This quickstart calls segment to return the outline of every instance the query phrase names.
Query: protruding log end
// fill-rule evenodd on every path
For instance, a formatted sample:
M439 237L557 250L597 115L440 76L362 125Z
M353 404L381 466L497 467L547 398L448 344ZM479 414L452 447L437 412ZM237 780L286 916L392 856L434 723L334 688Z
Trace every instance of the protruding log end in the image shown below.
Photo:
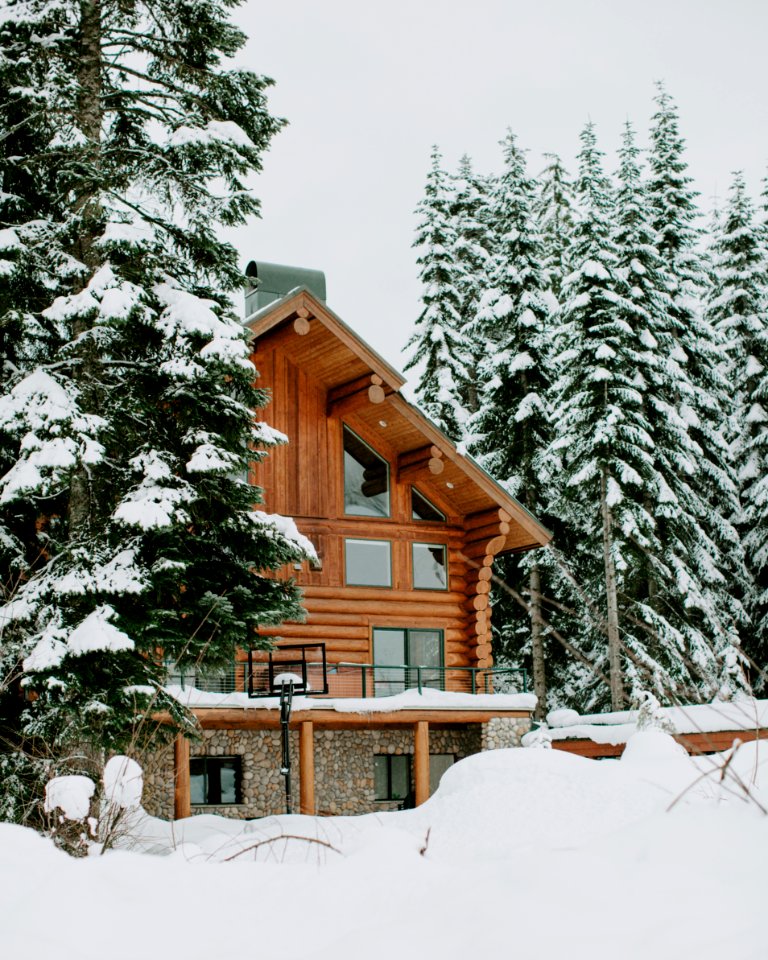
M304 336L308 334L310 330L310 322L308 318L299 316L294 321L294 329L297 334L301 336Z
M378 404L384 402L386 394L383 387L379 384L373 383L368 389L368 397L371 403Z

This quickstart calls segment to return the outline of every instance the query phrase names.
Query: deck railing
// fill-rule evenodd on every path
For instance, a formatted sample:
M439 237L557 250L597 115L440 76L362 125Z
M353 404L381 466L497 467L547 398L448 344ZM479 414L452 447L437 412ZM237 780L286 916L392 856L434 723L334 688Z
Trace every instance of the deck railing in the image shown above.
M473 694L493 694L527 692L527 677L525 670L500 667L486 668L342 663L327 664L328 693L324 696L332 698L363 698L395 695L411 689L422 691L432 689ZM183 687L218 693L249 692L248 662L237 660L224 670L181 669L175 666L169 669L168 682ZM268 680L267 663L253 663L253 691L266 691ZM314 676L316 690L322 687L322 664L309 662L307 670L311 693Z

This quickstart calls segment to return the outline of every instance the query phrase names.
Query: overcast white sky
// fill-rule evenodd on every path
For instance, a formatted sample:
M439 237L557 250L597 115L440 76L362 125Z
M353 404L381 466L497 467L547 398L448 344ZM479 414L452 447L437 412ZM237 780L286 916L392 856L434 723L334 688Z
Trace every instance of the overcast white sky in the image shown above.
M439 145L451 170L466 151L481 171L499 170L499 141L509 126L528 149L532 173L540 172L543 152L559 152L571 168L584 122L591 116L612 171L621 124L631 118L645 143L656 79L663 79L678 102L691 171L708 207L713 195L725 196L733 169L744 169L754 196L758 194L768 159L768 0L409 0L247 0L235 16L251 38L240 62L276 80L270 99L272 111L291 123L275 140L256 185L264 216L232 236L245 262L255 259L319 268L326 272L329 305L400 370L405 362L401 351L418 316L420 288L412 243L415 225L414 208L421 198L432 143Z

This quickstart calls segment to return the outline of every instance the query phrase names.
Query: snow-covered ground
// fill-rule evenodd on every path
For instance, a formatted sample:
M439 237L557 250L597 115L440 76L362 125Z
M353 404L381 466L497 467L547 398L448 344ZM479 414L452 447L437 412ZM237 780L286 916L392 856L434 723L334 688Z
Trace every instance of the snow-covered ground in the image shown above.
M473 756L450 768L433 798L417 810L352 818L284 817L246 823L201 815L173 825L138 814L121 850L73 861L31 830L0 825L0 957L34 957L40 960L220 960L227 957L347 960L514 958L584 960L648 958L763 960L768 954L765 913L768 818L759 808L768 792L768 744L747 744L737 751L722 785L714 774L719 758L692 760L664 733L651 731L634 734L621 761L593 761L551 749L503 750ZM736 774L754 793L749 800L730 774ZM273 839L282 835L303 836L311 840Z

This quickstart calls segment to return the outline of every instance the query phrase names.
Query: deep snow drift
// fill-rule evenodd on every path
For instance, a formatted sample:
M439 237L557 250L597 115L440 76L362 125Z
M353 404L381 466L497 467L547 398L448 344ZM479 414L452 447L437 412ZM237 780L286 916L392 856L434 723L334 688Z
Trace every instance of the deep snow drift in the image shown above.
M472 756L448 770L435 797L417 810L352 818L283 817L245 823L204 815L174 824L138 815L121 849L84 860L72 860L30 830L0 825L0 955L57 960L130 960L259 957L385 960L392 958L509 958L517 955L574 960L672 958L762 960L766 956L765 911L768 819L760 810L759 773L766 782L767 744L742 746L729 768L754 792L750 800L730 775L722 785L714 774L717 757L692 761L667 735L653 731L634 735L622 761L593 761L552 750L504 750ZM301 835L321 842L276 839L281 834Z

